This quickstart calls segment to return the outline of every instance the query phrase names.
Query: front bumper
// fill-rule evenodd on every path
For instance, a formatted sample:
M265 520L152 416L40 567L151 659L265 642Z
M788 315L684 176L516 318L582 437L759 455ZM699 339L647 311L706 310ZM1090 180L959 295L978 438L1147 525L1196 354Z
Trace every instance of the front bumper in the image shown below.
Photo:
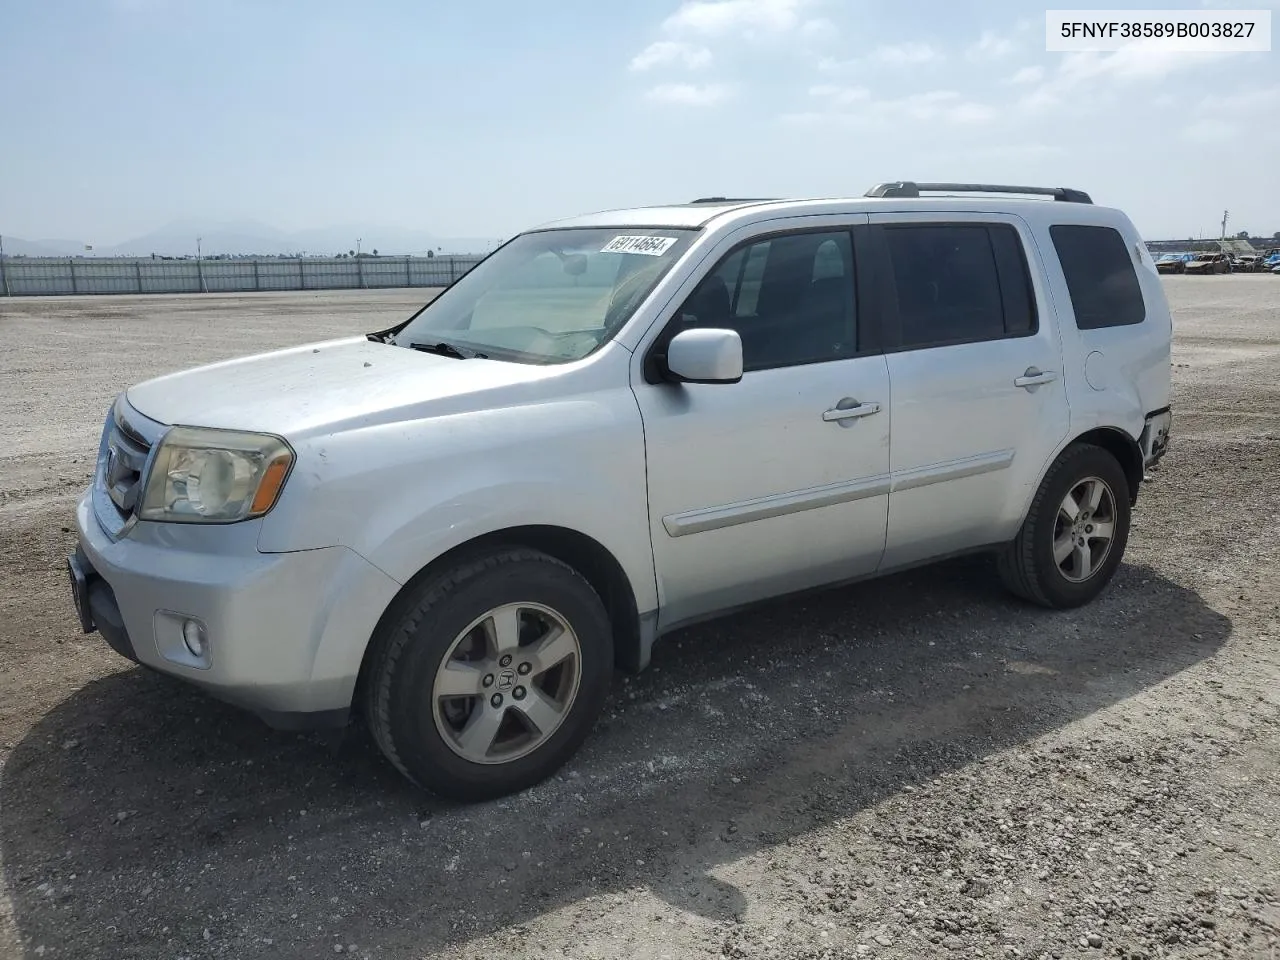
M93 569L82 549L77 547L77 551L66 560L70 577L75 608L84 633L99 632L110 647L121 656L136 663L140 662L133 648L132 641L125 626L113 592L110 587Z
M112 540L98 524L87 492L76 507L80 546L67 565L84 629L97 629L114 650L132 661L190 682L214 696L252 710L273 726L290 729L339 726L346 722L363 652L379 617L400 586L353 551L340 547L267 555L256 550L256 528L251 523L216 527L139 523L121 540ZM201 639L193 652L183 633L190 628Z

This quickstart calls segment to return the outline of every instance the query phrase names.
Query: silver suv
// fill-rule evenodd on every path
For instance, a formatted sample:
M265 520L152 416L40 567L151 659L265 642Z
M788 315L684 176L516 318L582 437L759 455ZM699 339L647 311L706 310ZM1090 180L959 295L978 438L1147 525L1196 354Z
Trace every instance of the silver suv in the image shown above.
M118 397L103 430L95 480L78 505L79 548L68 564L81 623L126 657L246 707L280 728L343 726L358 708L388 759L417 784L457 798L486 798L524 788L555 772L582 744L605 700L613 668L643 669L658 637L686 624L785 593L861 579L967 552L996 551L1004 583L1024 600L1059 609L1087 603L1105 587L1122 559L1140 481L1168 444L1171 319L1154 264L1129 219L1072 189L895 182L848 200L701 200L686 204L598 213L549 224L513 238L408 320L391 329L201 367L134 386Z

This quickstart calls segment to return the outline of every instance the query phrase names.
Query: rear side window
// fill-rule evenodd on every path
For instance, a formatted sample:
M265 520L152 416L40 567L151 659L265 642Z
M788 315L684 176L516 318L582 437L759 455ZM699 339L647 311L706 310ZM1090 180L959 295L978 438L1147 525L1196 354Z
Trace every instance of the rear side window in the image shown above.
M1036 311L1029 278L1029 270L1021 242L1015 229L1008 226L988 226L988 235L991 241L1001 285L1004 319L1004 328L1006 336L1018 336L1032 334L1037 330Z
M1118 231L1110 227L1060 224L1050 227L1050 233L1064 273L1078 329L1091 329L1138 324L1145 319L1145 306L1140 285L1125 240Z
M1023 336L1037 331L1035 304L1022 245L1015 228L1006 224L898 224L883 227L897 299L902 349L916 349Z

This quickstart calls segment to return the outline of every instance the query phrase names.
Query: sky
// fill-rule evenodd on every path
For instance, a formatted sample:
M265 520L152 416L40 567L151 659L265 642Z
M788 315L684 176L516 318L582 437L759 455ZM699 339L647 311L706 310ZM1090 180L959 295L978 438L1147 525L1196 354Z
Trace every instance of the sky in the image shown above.
M1228 231L1280 232L1280 53L1046 53L1043 7L1006 0L552 0L458 0L343 0L0 0L0 235L116 243L173 222L257 221L285 231L353 223L375 247L378 229L415 229L443 236L503 237L550 219L598 209L688 200L701 196L857 196L884 180L980 181L1073 186L1128 212L1148 239L1216 236L1224 208L1232 212ZM1278 8L1280 0L1130 2L1126 8Z

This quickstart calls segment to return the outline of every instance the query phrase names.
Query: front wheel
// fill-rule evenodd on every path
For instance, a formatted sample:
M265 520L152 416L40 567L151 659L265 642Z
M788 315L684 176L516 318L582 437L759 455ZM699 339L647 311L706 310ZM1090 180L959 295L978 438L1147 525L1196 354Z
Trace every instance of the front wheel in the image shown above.
M410 780L441 795L464 800L489 799L532 786L560 768L585 740L605 700L613 663L611 625L598 595L575 570L548 555L525 549L511 549L479 557L421 585L398 616L378 638L368 684L366 710L369 726L382 752Z
M1068 448L1050 468L1040 486L1016 539L1000 553L998 560L1002 581L1014 594L1043 606L1060 609L1080 606L1094 599L1110 582L1123 557L1131 522L1131 501L1128 479L1112 453L1091 444L1078 444Z

